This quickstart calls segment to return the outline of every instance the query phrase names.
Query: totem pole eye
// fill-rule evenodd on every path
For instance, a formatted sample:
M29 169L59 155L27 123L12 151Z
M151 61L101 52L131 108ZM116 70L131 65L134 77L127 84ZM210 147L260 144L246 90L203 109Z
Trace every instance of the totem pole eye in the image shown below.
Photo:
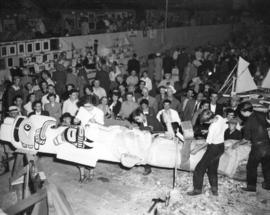
M26 131L30 131L31 130L31 126L29 124L25 124L24 127L25 132Z

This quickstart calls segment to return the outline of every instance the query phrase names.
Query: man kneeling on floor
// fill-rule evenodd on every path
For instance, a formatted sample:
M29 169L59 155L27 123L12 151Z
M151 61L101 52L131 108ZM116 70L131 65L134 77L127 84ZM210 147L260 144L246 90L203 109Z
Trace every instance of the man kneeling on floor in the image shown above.
M201 194L203 185L204 174L207 172L208 177L211 188L213 195L218 195L218 177L217 173L219 162L220 157L224 152L224 133L227 128L226 120L219 115L215 115L209 110L204 110L201 116L201 120L205 122L210 124L206 141L207 145L207 149L205 153L200 161L197 165L194 171L193 176L193 184L194 188L193 191L186 193L192 196Z

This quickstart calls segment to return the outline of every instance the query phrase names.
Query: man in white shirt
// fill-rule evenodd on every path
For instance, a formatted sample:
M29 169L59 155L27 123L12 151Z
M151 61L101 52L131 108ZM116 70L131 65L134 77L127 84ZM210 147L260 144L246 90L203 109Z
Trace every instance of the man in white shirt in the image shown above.
M59 97L55 92L55 87L52 85L48 85L48 91L46 95L45 93L44 97L43 95L41 100L42 104L42 108L44 109L45 104L48 104L49 102L48 98L46 97L50 94L54 94L56 95L56 99L55 102L60 103L60 99Z
M172 135L174 135L173 126L172 128L172 123L175 122L179 124L180 127L181 123L181 120L177 111L173 109L171 109L170 104L171 106L171 101L167 99L163 101L163 105L164 109L160 110L157 115L156 117L160 123L161 122L166 128L168 133Z
M97 95L99 98L100 100L102 97L106 97L107 96L106 92L104 88L100 87L100 81L96 79L95 78L93 85L93 93Z
M206 110L202 112L202 120L206 123L210 123L210 124L206 141L207 145L207 149L201 160L200 160L195 169L193 175L193 184L194 188L193 191L186 193L192 196L201 194L203 185L204 174L207 173L209 181L213 195L218 195L218 178L217 173L219 162L220 157L224 151L224 134L227 127L227 120L218 115L215 116L210 110Z
M78 110L78 105L77 107L78 99L78 91L74 89L72 90L70 90L69 95L69 99L65 100L63 104L62 112L63 114L65 113L69 113L73 116L75 116L75 115Z

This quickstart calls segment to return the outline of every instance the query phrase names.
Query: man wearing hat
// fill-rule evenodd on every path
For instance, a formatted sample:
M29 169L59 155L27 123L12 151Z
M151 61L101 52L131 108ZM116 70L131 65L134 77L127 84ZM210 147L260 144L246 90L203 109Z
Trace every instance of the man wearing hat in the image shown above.
M10 106L8 109L8 113L9 117L14 118L15 118L20 115L20 114L19 110L17 106Z
M243 136L245 141L246 140L251 143L251 149L248 160L247 167L247 186L241 189L245 191L256 192L257 178L257 168L261 162L264 179L262 186L265 189L270 190L270 140L268 134L267 127L269 126L264 113L258 112L253 111L253 105L249 102L243 102L240 106L240 111L243 117L247 118L244 125L244 132Z

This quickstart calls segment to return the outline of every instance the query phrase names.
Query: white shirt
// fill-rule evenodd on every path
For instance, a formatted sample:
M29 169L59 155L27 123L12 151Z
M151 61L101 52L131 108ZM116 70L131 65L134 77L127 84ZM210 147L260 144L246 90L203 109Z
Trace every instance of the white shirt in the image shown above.
M99 98L100 100L102 97L106 97L107 95L106 94L106 90L105 92L104 88L100 87L97 88L93 87L93 93L97 95Z
M44 95L41 100L43 108L44 109L45 104L49 103L49 100L47 99L48 93ZM60 103L60 99L58 95L56 93L56 98L55 102Z
M214 114L216 110L216 104L214 105L210 103L210 109Z
M146 84L145 83L145 87L147 87L148 91L152 90L152 82L150 78L149 77L143 78L143 77L139 80L143 80Z
M32 106L32 102L29 101L29 102L24 105L24 109L25 109L27 113L27 117L31 112L33 112Z
M64 101L62 111L63 114L67 112L71 114L73 116L75 116L76 112L77 112L78 108L77 104L78 100L73 101L73 102L69 99L68 99Z
M172 122L176 122L180 125L181 125L181 121L177 111L176 111L172 109L168 109L170 110L166 111L163 109L159 111L156 117L157 117L158 120L161 121L161 114L163 117L164 123L166 124L167 132L172 135L174 135L173 127L172 126Z
M166 111L163 109L159 111L156 117L160 122L160 118L162 114L163 116L164 121L167 125L167 123L178 122L180 126L181 124L181 120L177 111L172 109L170 109L167 111Z
M84 126L91 120L95 121L97 123L104 125L104 112L98 108L97 107L93 107L93 108L90 112L83 107L80 107L78 112L75 118L81 121L81 125Z
M214 120L209 127L208 132L207 139L206 137L206 142L209 144L219 144L224 142L224 135L225 131L228 127L227 123L227 119L224 118L218 115L216 115Z

